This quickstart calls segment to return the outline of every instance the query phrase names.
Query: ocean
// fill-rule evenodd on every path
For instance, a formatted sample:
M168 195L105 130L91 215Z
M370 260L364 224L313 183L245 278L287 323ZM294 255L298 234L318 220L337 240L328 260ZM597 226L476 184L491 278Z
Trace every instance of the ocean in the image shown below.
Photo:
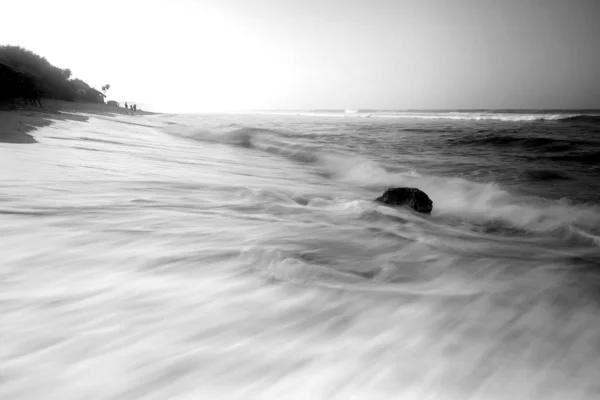
M587 111L407 111L331 110L232 114L160 114L144 116L91 116L88 121L64 121L34 131L35 144L0 144L0 399L501 399L598 399L600 395L600 115ZM390 208L372 201L388 187L419 187L434 201L431 216L406 208Z

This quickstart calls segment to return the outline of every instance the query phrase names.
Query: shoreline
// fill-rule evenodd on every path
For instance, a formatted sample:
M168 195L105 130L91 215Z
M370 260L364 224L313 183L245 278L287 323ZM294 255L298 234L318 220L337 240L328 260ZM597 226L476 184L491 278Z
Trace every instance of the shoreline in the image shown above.
M40 128L47 126L59 121L71 120L86 121L90 118L85 114L100 115L110 117L116 115L131 115L129 111L121 107L99 103L70 102L59 100L46 99L42 101L43 107L38 107L12 103L0 103L0 143L15 144L27 144L38 143L30 133ZM152 115L157 113L136 110L135 115Z

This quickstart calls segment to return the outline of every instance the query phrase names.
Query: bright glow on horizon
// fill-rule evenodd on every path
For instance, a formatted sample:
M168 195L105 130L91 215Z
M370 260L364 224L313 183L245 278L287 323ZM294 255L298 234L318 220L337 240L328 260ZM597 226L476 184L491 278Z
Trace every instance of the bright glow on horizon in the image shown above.
M600 3L583 0L481 1L323 0L172 0L85 1L67 0L21 0L17 2L3 0L2 12L15 18L6 18L0 26L1 44L20 45L42 55L58 67L72 69L73 75L97 87L110 83L108 98L151 106L156 110L170 112L247 109L466 108L600 108L600 55L596 48L600 32L596 19L600 14Z
M14 21L12 27L3 26L2 37L8 39L6 44L20 45L48 58L50 62L62 68L70 68L75 76L98 88L110 82L109 99L150 104L162 111L185 111L242 107L246 99L239 96L259 89L257 81L248 78L254 76L264 83L276 85L277 74L274 70L269 80L269 71L262 71L258 65L248 62L253 56L269 57L267 44L255 45L260 41L240 23L230 16L224 16L207 5L197 6L191 2L125 1L84 2L73 0L52 1L24 1L7 6L16 15L27 15L35 30L22 30L22 21ZM244 66L244 74L239 73L239 66ZM234 99L230 98L231 93L239 93ZM30 13L34 6L37 12Z

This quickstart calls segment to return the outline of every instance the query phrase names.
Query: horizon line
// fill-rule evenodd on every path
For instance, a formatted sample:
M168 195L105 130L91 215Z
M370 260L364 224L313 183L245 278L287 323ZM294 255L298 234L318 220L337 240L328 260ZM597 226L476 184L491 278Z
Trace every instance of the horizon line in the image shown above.
M284 109L249 109L227 110L231 112L253 112L276 111L294 112L301 111L345 111L368 112L405 112L424 111L428 112L435 111L478 111L482 112L493 111L574 111L591 111L600 112L600 108L418 108L394 109L388 108L384 109L364 108L359 108L355 109L349 108L321 108L299 109L286 108Z

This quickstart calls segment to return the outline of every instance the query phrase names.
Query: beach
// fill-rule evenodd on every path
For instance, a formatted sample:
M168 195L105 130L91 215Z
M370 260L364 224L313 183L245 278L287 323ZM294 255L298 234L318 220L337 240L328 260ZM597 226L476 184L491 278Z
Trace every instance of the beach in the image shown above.
M123 108L99 103L82 103L45 99L43 107L33 106L13 103L0 105L0 142L7 143L34 143L36 139L29 133L38 128L43 127L58 121L65 121L69 120L82 121L86 121L89 115L101 115L105 116L122 115L129 115L132 113ZM148 115L153 114L143 111L136 111L136 115Z
M8 399L176 399L199 398L238 399L508 399L595 399L598 395L600 324L598 288L600 205L595 159L600 133L595 117L546 113L512 114L459 113L434 115L358 113L224 114L175 114L129 115L102 106L58 104L52 113L32 109L0 112L3 141L0 145L0 314L0 397ZM431 216L406 208L387 207L372 201L390 186L418 187L434 201Z
M33 0L6 2L0 24L0 400L599 400L600 392L600 1L417 1L363 0L341 1L271 0L115 1Z

